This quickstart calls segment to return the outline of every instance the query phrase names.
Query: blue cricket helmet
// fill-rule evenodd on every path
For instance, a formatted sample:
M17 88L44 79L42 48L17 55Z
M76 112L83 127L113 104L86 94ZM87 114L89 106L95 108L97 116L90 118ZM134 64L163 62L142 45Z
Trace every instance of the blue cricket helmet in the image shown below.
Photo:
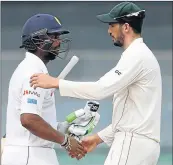
M66 38L65 39L61 39L61 44L60 42L61 48L55 50L51 50L51 47L53 43L49 38L48 35L51 34L56 34L59 36L61 36L65 34L69 34L70 32L67 30L63 29L63 28L58 18L49 14L36 14L28 19L24 25L22 31L22 46L20 46L20 48L24 48L27 50L32 51L37 49L41 43L44 44L44 48L47 48L42 50L47 51L53 53L57 56L59 57L58 54L69 51L69 47L70 39ZM68 46L64 46L65 43Z

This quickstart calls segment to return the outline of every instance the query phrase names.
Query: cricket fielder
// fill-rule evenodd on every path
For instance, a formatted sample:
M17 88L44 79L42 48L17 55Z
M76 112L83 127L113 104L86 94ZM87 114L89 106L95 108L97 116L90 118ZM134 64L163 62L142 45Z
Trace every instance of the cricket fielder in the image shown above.
M160 133L162 90L162 85L160 67L158 62L154 55L144 42L141 35L143 20L145 16L145 10L143 10L133 3L129 2L122 2L114 7L110 12L106 14L98 15L97 17L101 22L109 24L108 33L111 36L115 46L123 47L124 51L117 65L97 81L93 82L75 82L54 78L44 74L34 74L31 78L31 86L46 88L53 88L51 87L59 88L60 95L82 99L88 99L101 100L113 95L113 106L112 123L104 129L96 134L83 139L83 144L87 149L88 152L92 151L98 144L105 142L111 148L106 159L104 165L156 165L160 154Z
M53 60L57 57L62 58L61 54L68 54L70 40L68 38L64 38L63 35L70 32L66 30L63 30L60 21L54 16L47 14L37 14L27 20L23 27L22 36L22 44L21 48L25 48L27 50L25 59L20 63L14 72L10 80L9 85L6 127L6 139L2 157L1 165L59 165L54 148L54 143L61 145L68 153L72 153L78 157L84 156L87 153L81 143L74 138L57 130L56 111L54 94L52 89L45 89L39 88L35 90L31 87L29 82L31 74L40 72L48 74L48 71L46 65L49 61Z

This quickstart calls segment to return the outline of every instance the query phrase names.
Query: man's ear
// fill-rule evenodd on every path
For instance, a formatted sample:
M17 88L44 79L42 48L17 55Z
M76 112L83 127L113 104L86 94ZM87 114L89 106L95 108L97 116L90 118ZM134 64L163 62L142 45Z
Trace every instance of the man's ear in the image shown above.
M128 23L124 23L122 27L124 32L128 33L131 27L130 26Z

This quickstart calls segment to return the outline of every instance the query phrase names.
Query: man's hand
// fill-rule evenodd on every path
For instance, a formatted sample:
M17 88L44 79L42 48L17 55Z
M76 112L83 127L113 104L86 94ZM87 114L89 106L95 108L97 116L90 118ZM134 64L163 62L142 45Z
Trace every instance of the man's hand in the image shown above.
M72 155L78 159L80 159L85 156L85 155L87 152L81 143L72 137L68 137L67 143L62 146L68 151L69 155Z
M36 74L32 75L30 79L31 79L30 82L31 87L34 87L35 90L37 87L49 89L47 88L58 88L59 84L59 82L58 78L51 77L50 75L41 73Z
M103 142L101 138L96 134L94 135L93 135L86 137L82 140L82 144L86 150L88 152L92 152L97 146L98 145Z
M98 145L103 142L101 138L96 134L94 135L92 135L84 138L81 143L83 146L85 150L86 151L88 152L86 153L92 152L97 146ZM75 154L73 152L69 152L69 156L71 156L73 158L77 158L78 160L82 158L84 156Z

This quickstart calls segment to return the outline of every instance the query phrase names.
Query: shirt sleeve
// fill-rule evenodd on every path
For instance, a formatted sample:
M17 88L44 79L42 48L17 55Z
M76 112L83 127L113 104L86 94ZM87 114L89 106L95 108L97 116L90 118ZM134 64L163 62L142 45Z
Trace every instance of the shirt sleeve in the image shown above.
M39 88L35 89L32 87L30 87L29 79L26 79L23 84L21 92L21 95L20 114L27 113L36 114L40 116L41 116L41 113L43 102L45 95L45 89Z
M115 134L112 129L112 124L109 125L109 126L97 133L100 138L110 147L112 144L114 140L114 136Z
M99 81L93 82L76 82L59 79L59 87L60 95L62 96L66 96L78 98L83 99L89 99L100 100L110 96L116 93L125 88L129 85L138 80L139 77L142 72L142 60L138 57L134 55L128 54L130 55L126 55L126 57L122 57L116 66L116 67L111 70L98 80Z

